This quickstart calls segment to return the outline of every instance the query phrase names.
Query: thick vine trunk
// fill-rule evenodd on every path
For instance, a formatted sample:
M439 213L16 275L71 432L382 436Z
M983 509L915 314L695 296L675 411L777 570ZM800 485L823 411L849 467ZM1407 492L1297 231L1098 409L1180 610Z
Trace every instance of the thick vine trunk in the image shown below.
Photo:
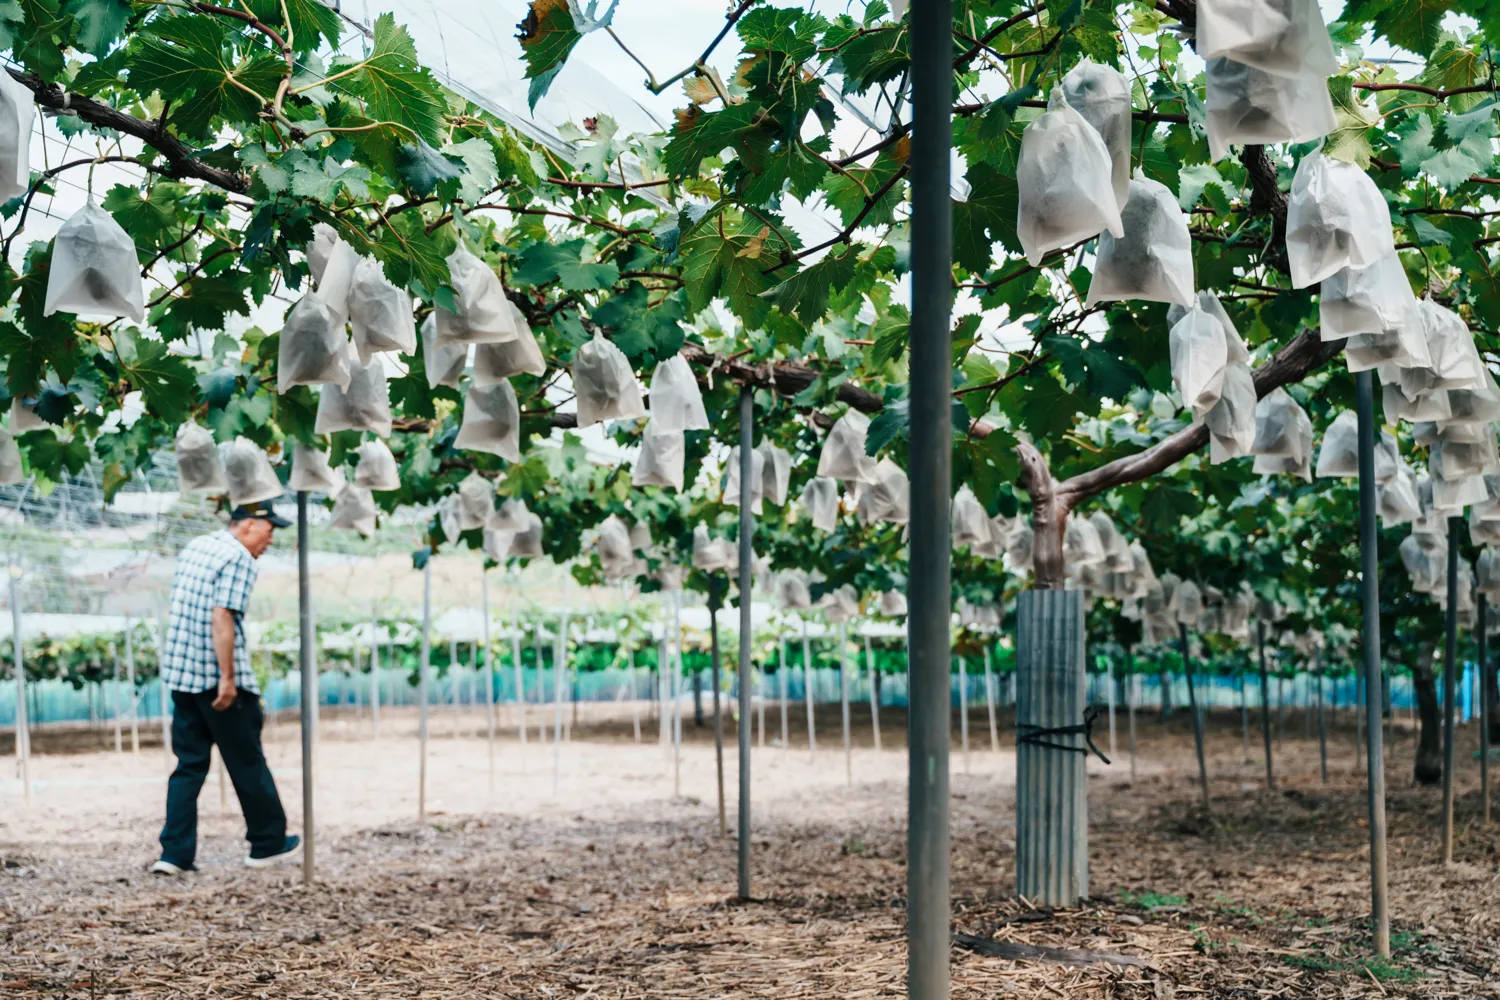
M1443 770L1441 713L1431 650L1421 650L1413 675L1419 725L1419 734L1414 767L1414 776L1419 785L1434 786L1441 782Z
M1032 500L1033 562L1034 588L1048 590L1064 589L1066 572L1063 554L1063 536L1071 505L1059 495L1057 481L1053 478L1042 454L1030 442L1020 441L1016 449L1020 460L1022 485Z

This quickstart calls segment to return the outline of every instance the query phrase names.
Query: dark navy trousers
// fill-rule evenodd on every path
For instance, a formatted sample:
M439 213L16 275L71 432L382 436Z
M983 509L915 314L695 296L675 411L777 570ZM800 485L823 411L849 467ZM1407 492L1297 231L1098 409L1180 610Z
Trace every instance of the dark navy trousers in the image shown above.
M259 696L241 689L234 704L222 713L211 708L218 691L173 692L172 748L178 762L168 782L165 824L160 835L161 859L189 868L195 860L197 835L197 800L210 768L211 748L216 744L243 810L251 856L269 856L282 852L286 838L286 817L261 745L263 714Z

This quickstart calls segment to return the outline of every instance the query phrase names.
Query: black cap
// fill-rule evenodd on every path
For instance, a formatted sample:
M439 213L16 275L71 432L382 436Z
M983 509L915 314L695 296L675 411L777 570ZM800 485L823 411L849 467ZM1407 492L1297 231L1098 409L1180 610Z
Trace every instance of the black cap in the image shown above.
M268 503L260 502L255 504L243 505L234 508L230 515L231 523L253 518L268 521L273 527L280 528L290 527L293 522L275 513L273 509Z

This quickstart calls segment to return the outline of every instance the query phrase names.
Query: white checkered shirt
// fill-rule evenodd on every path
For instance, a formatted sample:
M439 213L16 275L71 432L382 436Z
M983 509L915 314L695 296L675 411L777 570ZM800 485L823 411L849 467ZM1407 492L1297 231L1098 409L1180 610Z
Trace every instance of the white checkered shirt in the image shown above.
M187 692L202 692L217 689L219 670L212 637L212 609L223 606L235 614L235 682L238 687L258 694L258 687L251 669L242 621L258 574L254 558L239 540L226 529L193 540L179 554L173 585L162 675L169 689Z

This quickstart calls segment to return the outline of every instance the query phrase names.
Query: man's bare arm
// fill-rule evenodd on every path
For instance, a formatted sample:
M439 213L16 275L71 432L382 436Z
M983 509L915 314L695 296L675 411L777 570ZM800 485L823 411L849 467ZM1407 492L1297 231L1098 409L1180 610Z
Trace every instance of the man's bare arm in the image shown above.
M234 614L229 608L215 607L212 612L212 639L220 674L217 696L211 705L216 711L224 711L234 703L237 695L234 658L236 635Z

